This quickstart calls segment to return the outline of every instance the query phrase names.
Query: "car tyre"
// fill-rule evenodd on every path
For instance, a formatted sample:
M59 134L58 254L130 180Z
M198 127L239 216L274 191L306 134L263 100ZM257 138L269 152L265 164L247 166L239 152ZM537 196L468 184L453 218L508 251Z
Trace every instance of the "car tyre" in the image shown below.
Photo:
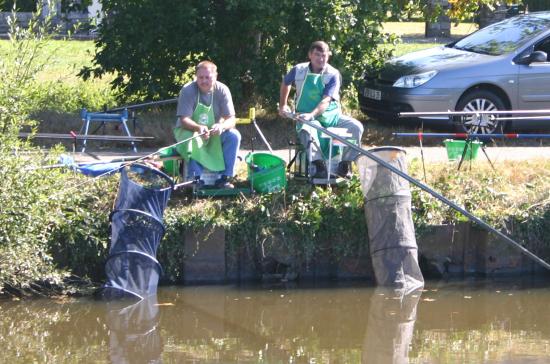
M477 91L470 92L463 96L459 101L456 108L457 111L489 111L506 110L505 104L500 97L490 91L484 90L475 90ZM504 123L494 119L499 115L484 114L479 116L479 118L473 115L469 116L458 117L458 127L462 132L488 134L502 133L504 128Z

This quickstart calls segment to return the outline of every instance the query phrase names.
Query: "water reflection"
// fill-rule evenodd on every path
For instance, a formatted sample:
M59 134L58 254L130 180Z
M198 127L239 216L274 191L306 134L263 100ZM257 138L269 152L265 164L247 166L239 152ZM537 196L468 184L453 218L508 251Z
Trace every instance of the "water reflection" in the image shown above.
M163 345L158 325L160 320L159 308L156 295L136 302L128 300L119 300L106 303L107 312L105 320L109 329L109 355L112 363L120 364L129 363L160 363Z
M367 328L363 348L362 359L362 363L371 363L376 364L393 363L398 364L409 363L409 350L413 335L416 318L416 313L417 305L422 294L422 290L418 289L411 292L400 290L384 288L377 288L372 297L369 310Z
M0 301L0 363L85 363L89 362L114 363L233 363L237 362L258 363L433 363L463 362L468 363L550 362L550 288L547 280L540 287L518 282L463 282L428 282L425 291L406 294L390 290L356 285L340 285L299 287L279 286L256 286L164 287L159 290L157 299L138 303L93 301L89 299L65 300L38 300L15 302Z

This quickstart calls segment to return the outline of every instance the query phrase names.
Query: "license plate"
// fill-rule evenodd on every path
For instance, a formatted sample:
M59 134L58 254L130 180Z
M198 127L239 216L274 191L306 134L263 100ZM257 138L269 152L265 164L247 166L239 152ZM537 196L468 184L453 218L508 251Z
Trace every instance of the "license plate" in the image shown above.
M381 91L373 89L367 88L365 88L364 91L364 96L371 99L377 100L381 100Z

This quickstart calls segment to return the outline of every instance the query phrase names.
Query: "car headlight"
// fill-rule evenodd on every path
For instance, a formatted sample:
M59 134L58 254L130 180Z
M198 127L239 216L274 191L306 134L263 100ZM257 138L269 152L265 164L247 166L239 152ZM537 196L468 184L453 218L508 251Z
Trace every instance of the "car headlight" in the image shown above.
M408 88L413 88L422 85L427 82L435 76L438 72L435 70L424 73L404 76L398 79L393 85L393 87Z

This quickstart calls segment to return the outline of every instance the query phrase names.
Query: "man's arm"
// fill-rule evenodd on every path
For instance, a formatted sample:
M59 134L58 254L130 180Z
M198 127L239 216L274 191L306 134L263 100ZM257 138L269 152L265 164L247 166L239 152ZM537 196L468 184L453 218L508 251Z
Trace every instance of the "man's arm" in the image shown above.
M220 97L219 102L219 116L212 128L212 135L220 135L226 130L234 128L236 125L235 111L231 93L229 89L226 85L218 84Z
M292 85L286 85L284 81L282 81L280 89L279 110L279 114L284 117L286 113L290 113L291 111L290 107L288 105L288 99L291 89Z
M322 99L311 112L307 113L301 113L300 116L301 117L306 120L312 120L323 113L327 108L332 100L332 96L324 96Z

